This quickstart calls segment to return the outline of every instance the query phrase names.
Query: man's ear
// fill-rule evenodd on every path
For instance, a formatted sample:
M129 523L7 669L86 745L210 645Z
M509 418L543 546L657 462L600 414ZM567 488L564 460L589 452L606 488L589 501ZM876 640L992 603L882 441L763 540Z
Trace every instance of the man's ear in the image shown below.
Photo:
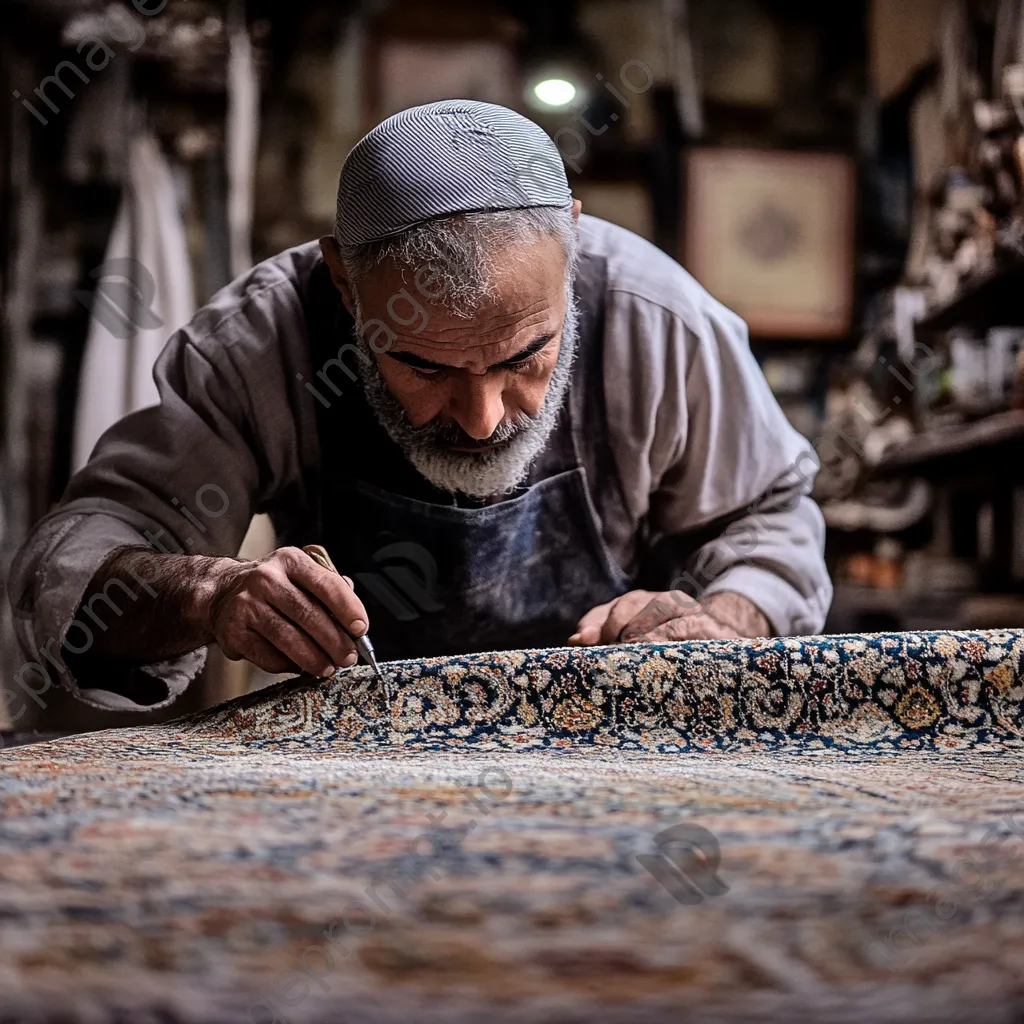
M323 256L329 268L332 281L342 297L343 302L349 314L355 317L356 313L356 306L354 293L348 278L341 258L339 245L333 236L327 235L319 239Z
M582 202L578 199L574 199L572 206L572 216L577 222L582 208Z

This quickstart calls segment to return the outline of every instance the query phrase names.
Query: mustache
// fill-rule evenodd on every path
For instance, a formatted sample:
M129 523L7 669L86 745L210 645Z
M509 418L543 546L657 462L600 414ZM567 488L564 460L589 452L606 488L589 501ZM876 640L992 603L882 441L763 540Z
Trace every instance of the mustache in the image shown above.
M490 436L482 440L472 437L457 422L433 420L421 428L434 444L448 448L474 448L487 449L506 444L530 427L532 421L530 417L523 415L514 420L501 422Z

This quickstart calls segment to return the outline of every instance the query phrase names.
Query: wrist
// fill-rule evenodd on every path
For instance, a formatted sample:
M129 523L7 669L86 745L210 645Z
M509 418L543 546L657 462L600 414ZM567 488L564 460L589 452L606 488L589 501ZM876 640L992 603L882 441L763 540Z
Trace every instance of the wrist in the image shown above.
M185 616L201 637L204 644L216 642L215 621L222 602L238 574L249 563L236 559L225 557L188 556L195 564L190 567L191 579L187 588L188 596L188 605Z
M719 591L710 595L706 602L706 612L719 623L733 630L740 636L749 638L771 636L771 626L766 616L749 598L737 592L727 591Z

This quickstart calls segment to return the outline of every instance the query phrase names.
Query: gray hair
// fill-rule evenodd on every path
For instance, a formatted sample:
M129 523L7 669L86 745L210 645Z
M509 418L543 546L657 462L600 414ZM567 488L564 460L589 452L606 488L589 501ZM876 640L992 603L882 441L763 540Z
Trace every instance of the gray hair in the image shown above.
M545 236L554 236L560 241L566 260L566 287L574 280L579 253L578 229L571 207L539 206L505 210L470 212L424 221L399 234L361 244L342 244L337 226L334 233L340 247L342 262L353 287L383 262L390 259L402 268L413 270L419 291L455 315L468 318L493 294L493 278L499 264L512 260L524 262L527 257L521 244ZM420 279L421 270L426 278L425 286Z

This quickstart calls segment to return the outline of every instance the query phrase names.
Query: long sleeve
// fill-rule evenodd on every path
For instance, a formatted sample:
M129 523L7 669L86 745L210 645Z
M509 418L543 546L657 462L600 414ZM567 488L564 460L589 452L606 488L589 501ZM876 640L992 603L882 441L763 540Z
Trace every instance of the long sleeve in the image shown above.
M681 562L681 569L673 584L694 596L724 591L740 593L760 608L768 619L774 635L810 635L821 631L831 601L832 587L823 563L824 522L818 506L806 495L811 481L796 467L776 479L769 491L747 506L740 515L729 518L721 533L700 545Z
M665 466L652 497L652 526L657 534L684 537L707 527L709 516L723 523L723 529L698 547L686 561L679 586L695 594L729 590L746 596L765 613L776 635L806 634L821 631L833 592L823 561L824 522L818 506L808 497L818 465L808 442L790 426L749 350L744 323L721 307L709 309L703 322L688 330L675 323L673 345L678 347L669 365L686 399L678 444L664 447Z
M715 301L675 261L635 238L623 258L617 255L626 245L611 246L604 371L608 423L630 529L646 533L647 561L660 560L661 587L673 586L696 594L728 590L743 594L763 611L777 636L820 632L833 592L823 558L824 521L809 495L818 466L810 443L790 426L750 351L744 321ZM644 551L626 552L642 564Z
M293 281L276 264L266 264L224 291L169 340L153 371L160 402L121 420L101 437L87 465L72 478L59 506L37 524L14 559L9 584L17 637L30 666L22 689L41 690L61 680L84 701L107 708L136 708L139 703L125 695L134 689L158 695L147 707L162 707L180 694L204 663L203 649L174 660L125 671L130 677L141 671L148 679L106 690L102 685L111 668L77 679L64 655L69 651L81 675L97 630L117 629L118 607L139 598L148 586L144 576L119 582L82 608L83 598L93 577L115 549L137 545L163 552L236 555L254 512L271 510L275 503L302 498L295 388L289 386L306 350L302 316Z

